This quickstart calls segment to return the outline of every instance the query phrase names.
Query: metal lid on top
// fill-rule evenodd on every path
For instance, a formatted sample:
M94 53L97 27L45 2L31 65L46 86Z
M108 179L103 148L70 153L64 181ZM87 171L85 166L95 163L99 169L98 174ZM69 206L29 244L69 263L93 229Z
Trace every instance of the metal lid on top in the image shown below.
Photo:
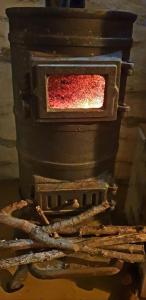
M99 19L126 20L132 22L136 20L137 16L136 14L128 12L129 11L105 10L90 10L82 8L60 8L40 7L14 7L6 9L6 13L8 17L21 16L27 17L38 16L47 16L58 17L67 18L71 17L76 18L84 18Z

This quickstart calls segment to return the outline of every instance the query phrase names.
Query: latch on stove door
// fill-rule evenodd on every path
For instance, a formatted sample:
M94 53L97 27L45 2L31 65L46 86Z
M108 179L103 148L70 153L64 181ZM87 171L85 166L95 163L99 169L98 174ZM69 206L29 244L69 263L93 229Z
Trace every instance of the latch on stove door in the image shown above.
M130 76L133 75L134 71L134 63L125 61L122 61L121 68L121 72L123 69L123 72L127 73L125 74ZM118 109L118 110L124 113L129 112L131 110L130 106L124 103L120 104L119 102Z

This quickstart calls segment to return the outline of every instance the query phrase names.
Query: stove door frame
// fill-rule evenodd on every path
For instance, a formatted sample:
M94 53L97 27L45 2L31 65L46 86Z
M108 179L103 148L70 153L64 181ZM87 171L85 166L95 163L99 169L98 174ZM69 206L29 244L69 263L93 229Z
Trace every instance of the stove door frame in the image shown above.
M86 59L82 61L76 60L71 61L71 57L70 60L63 61L59 60L53 60L42 62L40 60L31 67L32 88L32 92L34 96L35 105L33 105L33 114L35 118L38 122L58 122L99 121L105 121L116 120L117 116L118 104L119 89L120 81L121 63L119 59L94 60L93 59L89 61ZM90 75L94 74L99 75L106 77L106 82L104 104L105 106L100 109L96 108L82 109L51 109L47 112L47 105L46 100L47 96L46 91L46 78L50 75Z

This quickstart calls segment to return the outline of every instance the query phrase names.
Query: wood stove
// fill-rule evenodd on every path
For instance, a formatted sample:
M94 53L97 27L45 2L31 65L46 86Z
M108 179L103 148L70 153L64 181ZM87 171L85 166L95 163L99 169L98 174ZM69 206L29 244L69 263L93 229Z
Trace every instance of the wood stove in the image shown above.
M89 209L100 206L106 201L111 205L116 188L114 181L114 166L118 148L120 124L124 113L128 108L124 101L127 76L132 74L133 64L129 61L130 49L132 45L132 35L133 23L136 19L136 15L131 13L118 11L100 11L92 12L85 9L55 8L45 7L47 8L10 8L6 11L9 19L10 27L9 37L11 48L12 67L14 96L14 108L16 123L18 157L19 155L20 183L21 195L23 199L31 198L35 204L39 206L44 215L53 220L58 217L63 220L73 215L77 216ZM49 270L35 268L31 266L30 271L36 276L42 278L51 278ZM88 271L81 270L83 275Z
M124 102L124 98L127 76L133 68L133 64L129 62L129 56L132 43L132 26L136 18L134 14L123 12L105 11L89 12L83 9L54 9L48 8L11 8L6 10L10 21L10 32L9 37L11 46L14 93L15 102L14 109L16 118L17 138L17 146L19 158L21 194L25 198L31 196L33 185L33 176L37 175L52 180L73 181L99 177L104 178L105 174L113 176L114 164L118 146L120 124L123 113L127 108Z

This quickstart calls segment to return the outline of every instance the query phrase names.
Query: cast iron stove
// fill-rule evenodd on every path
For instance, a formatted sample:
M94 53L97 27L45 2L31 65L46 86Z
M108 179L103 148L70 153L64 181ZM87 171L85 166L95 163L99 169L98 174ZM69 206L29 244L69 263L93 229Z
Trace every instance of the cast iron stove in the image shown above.
M114 11L91 11L81 8L26 8L11 8L7 9L10 26L9 38L11 47L12 68L14 95L14 110L15 114L20 175L20 191L22 199L32 199L34 206L39 207L44 222L64 221L71 217L77 217L95 208L102 206L106 202L112 208L116 186L114 182L114 166L118 148L120 125L123 114L128 108L124 101L127 76L133 73L133 64L129 61L130 49L132 45L132 35L133 23L136 19L136 15L128 12ZM55 269L50 264L48 268L34 264L29 265L29 271L38 278L68 278L70 267L66 260L56 261ZM70 274L78 276L91 275L111 275L119 272L117 265L108 266L103 273L92 267L95 262L82 257L82 262L86 260L86 268L80 268L78 262L76 267ZM11 290L18 289L24 270L26 274L26 266L18 268L11 284ZM71 232L76 233L73 227ZM108 222L110 213L108 210ZM89 264L87 269L87 260Z

